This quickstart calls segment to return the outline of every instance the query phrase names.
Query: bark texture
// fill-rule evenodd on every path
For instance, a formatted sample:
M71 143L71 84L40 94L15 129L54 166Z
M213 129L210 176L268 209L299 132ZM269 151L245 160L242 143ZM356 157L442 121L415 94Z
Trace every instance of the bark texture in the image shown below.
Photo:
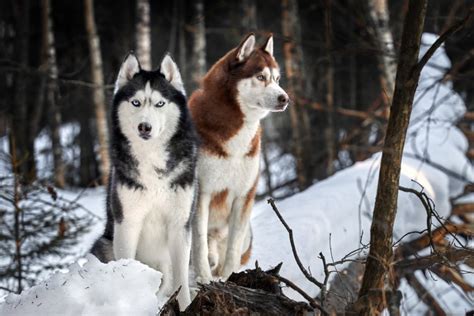
M312 315L315 311L306 303L293 301L284 295L281 288L279 272L281 264L276 267L267 271L263 271L259 268L254 269L232 274L226 282L212 282L209 284L199 284L199 291L194 299L184 312L179 313L179 307L174 294L163 308L161 315L270 315Z
M63 188L65 185L65 166L62 157L62 150L60 140L60 128L62 120L60 105L57 103L57 99L58 85L57 87L58 72L53 25L51 10L51 0L42 0L42 23L44 38L44 48L46 55L48 74L46 92L46 100L47 102L51 127L51 134L54 170L54 182L57 187Z
M395 80L397 67L393 37L390 27L389 18L389 12L387 0L370 0L368 3L370 16L374 26L374 35L379 51L378 55L379 63L379 68L382 74L382 85L385 90L385 94L388 100L388 104L390 104L393 95L395 84Z
M326 69L326 89L327 125L325 133L327 153L326 172L326 176L331 176L334 172L334 162L336 158L336 135L334 123L334 68L332 56L332 33L331 10L331 0L325 0L325 40L327 64Z
M137 0L136 4L137 6L137 12L136 35L136 53L138 58L140 62L141 67L146 70L150 70L152 65L151 56L151 40L150 17L150 5L149 0Z
M402 154L415 91L418 84L419 74L416 70L421 36L423 29L427 0L409 1L409 8L404 23L394 95L382 156L377 192L371 228L370 250L359 296L359 300L363 300L371 291L378 290L383 292L385 276L393 258L392 244L393 226L396 214ZM374 312L368 306L359 312L363 315L370 315ZM384 299L380 298L377 303L368 305L376 305L378 310L382 307Z
M100 47L100 41L97 32L94 14L94 4L93 0L84 0L85 23L87 32L91 63L91 75L94 86L93 91L93 99L96 123L97 125L97 134L99 145L100 166L101 178L103 184L107 183L107 180L110 167L109 152L109 136L105 104L104 80L103 76L102 57Z
M30 0L20 0L13 3L15 22L14 28L15 32L14 47L14 59L19 68L17 73L14 74L13 93L13 98L14 102L11 106L11 120L10 125L12 130L9 134L10 151L11 155L16 157L16 161L13 172L21 177L21 182L30 182L36 179L36 166L34 156L34 140L29 135L28 128L21 128L30 119L29 115L27 98L28 94L26 93L28 85L29 50L30 18Z
M194 2L194 20L192 30L192 51L191 70L192 84L191 88L193 90L199 86L200 81L206 72L206 42L204 8L204 0L198 0Z

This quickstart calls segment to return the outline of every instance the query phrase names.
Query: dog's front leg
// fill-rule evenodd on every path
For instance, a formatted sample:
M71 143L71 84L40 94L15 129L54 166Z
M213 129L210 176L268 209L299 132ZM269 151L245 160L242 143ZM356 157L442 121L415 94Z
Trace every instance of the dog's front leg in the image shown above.
M229 225L229 231L226 254L224 264L220 275L226 280L231 274L239 270L243 244L248 228L252 205L254 203L249 203L245 197L240 197L235 199L232 207Z
M116 260L124 258L128 258L135 259L139 239L148 206L143 202L147 199L143 199L140 192L122 188L119 192L119 197L121 204L121 209L122 215L119 220L114 220L114 229L113 246L114 256Z
M143 223L143 221L131 220L124 219L121 223L114 223L114 237L113 244L114 256L116 260L120 259L127 258L135 259L138 242Z
M173 274L173 278L174 290L177 290L181 285L181 289L177 297L181 310L184 310L191 302L189 284L189 268L191 245L191 231L183 225L184 226L175 228L169 236L170 240L170 251Z
M200 283L209 283L212 277L208 256L209 251L208 244L208 229L210 194L201 193L199 197L199 203L193 222L193 263L196 274L196 281Z

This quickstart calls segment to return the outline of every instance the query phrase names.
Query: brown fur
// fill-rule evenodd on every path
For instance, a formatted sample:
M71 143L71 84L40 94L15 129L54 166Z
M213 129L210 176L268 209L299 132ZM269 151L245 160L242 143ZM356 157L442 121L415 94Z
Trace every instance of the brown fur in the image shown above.
M255 180L253 185L247 193L245 197L244 208L242 214L243 216L246 212L250 212L253 204L256 193L258 181L259 177L257 176Z
M252 245L252 240L249 244L249 246L246 251L242 254L240 263L241 265L245 265L249 260L251 255Z
M250 77L263 70L264 67L278 67L273 57L268 54L263 48L258 48L254 50L248 59L238 63L236 56L238 50L245 40L238 47L232 50L214 64L203 79L201 88L193 93L189 100L190 111L197 130L201 138L202 142L201 146L207 153L224 158L230 155L224 149L223 144L231 138L236 135L244 123L244 116L236 100L237 91L236 87L239 80Z
M228 195L228 189L226 189L224 190L219 192L213 193L211 198L210 205L210 209L214 209L225 210L226 208L226 203Z
M258 155L260 151L261 135L262 131L261 126L257 131L250 144L250 148L249 150L246 154L247 157L254 157Z

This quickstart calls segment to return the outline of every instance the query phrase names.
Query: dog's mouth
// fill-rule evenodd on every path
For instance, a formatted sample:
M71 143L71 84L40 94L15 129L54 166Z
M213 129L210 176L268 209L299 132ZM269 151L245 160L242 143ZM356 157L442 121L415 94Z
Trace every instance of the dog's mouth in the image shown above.
M289 104L290 103L287 103L283 105L278 105L274 107L271 111L274 112L281 112L285 111Z
M147 140L151 138L151 135L149 134L139 134L140 138L145 139L143 140Z

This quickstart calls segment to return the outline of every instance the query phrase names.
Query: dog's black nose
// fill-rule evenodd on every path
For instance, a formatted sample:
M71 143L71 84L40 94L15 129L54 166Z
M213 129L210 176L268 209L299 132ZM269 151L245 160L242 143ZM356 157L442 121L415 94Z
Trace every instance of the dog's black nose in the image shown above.
M150 134L152 127L149 123L143 122L138 125L138 129L141 135L142 134Z
M289 101L289 97L286 95L282 94L278 96L278 101L280 105L286 105Z

